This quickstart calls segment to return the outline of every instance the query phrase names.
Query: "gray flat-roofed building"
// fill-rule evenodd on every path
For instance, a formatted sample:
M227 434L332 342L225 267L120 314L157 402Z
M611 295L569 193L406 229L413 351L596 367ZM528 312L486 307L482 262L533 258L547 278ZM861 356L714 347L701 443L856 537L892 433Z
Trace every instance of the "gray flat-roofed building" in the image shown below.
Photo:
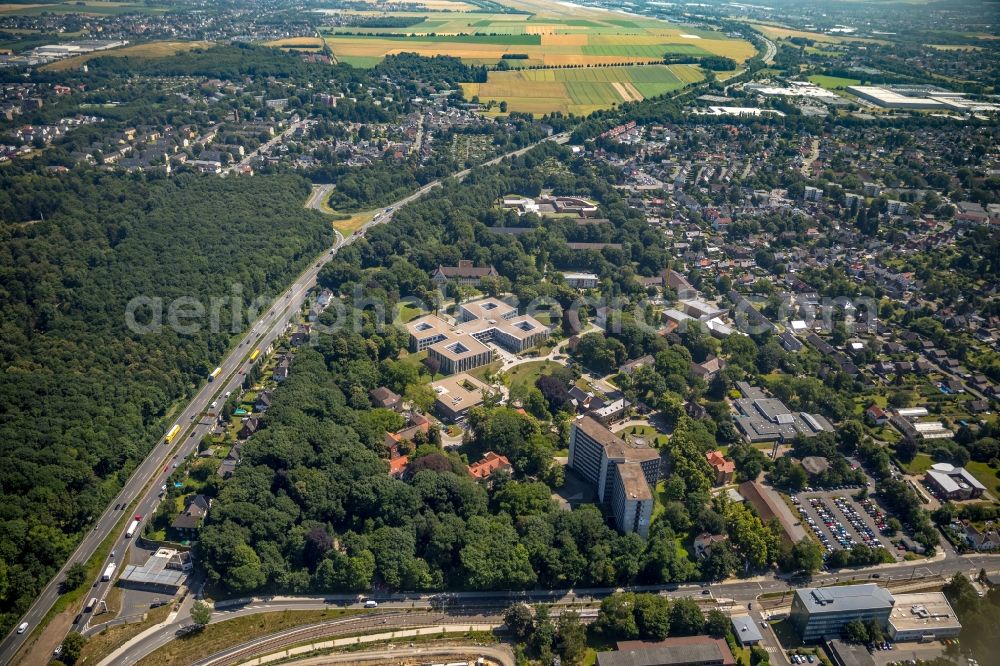
M119 579L120 587L175 594L186 580L192 565L189 553L162 548L149 557L144 565L126 565Z
M889 591L874 584L862 584L819 588L803 588L796 590L792 603L789 620L799 633L802 640L808 642L840 636L845 625L852 620L868 621L873 619L885 628L892 611L894 599Z
M925 481L948 499L963 500L981 497L986 490L984 485L963 467L955 467L948 463L936 463L928 470L925 476Z
M763 641L763 637L752 618L748 615L731 616L731 622L733 633L740 645L744 647L755 645Z
M899 642L925 640L936 640L958 636L962 627L954 610L942 592L921 592L923 593L902 594L895 596L895 604L889 619L889 636L895 641Z
M825 646L826 650L832 661L836 666L876 666L875 658L864 646L848 643L839 639L834 639L826 642Z
M810 437L823 432L833 432L833 426L824 417L803 412L793 412L782 401L772 397L767 397L762 390L739 381L736 386L744 397L733 401L738 413L734 420L737 426L747 439L753 443L791 440L800 435Z
M618 641L616 652L597 652L597 666L735 666L736 662L730 649L724 640L703 636L691 636L689 637L671 637L659 642L635 641Z

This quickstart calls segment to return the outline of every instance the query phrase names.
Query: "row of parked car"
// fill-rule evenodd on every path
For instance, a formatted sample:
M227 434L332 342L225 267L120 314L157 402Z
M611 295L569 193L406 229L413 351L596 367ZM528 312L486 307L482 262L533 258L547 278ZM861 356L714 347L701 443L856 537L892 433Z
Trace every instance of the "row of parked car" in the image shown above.
M871 548L876 548L881 547L881 544L876 536L875 532L864 520L851 504L847 498L843 496L839 496L834 499L834 503L843 514L861 538L864 544Z
M823 498L809 498L810 504L837 543L843 548L848 549L857 544L840 521L836 519ZM829 553L835 551L836 547L826 533L809 514L804 507L799 506L797 510Z
M815 658L812 654L808 654L804 655L802 654L794 653L789 656L789 658L793 664L815 663Z
M862 509L871 517L882 534L886 533L888 529L886 516L870 498L866 498L860 502Z

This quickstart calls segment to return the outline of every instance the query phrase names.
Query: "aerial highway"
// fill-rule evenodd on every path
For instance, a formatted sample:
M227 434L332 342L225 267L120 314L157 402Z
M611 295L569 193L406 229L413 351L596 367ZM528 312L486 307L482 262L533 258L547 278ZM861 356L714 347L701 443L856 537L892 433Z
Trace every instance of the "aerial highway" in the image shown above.
M420 198L439 185L442 181L433 181L407 196L376 211L375 217L360 228L353 236L345 238L338 233L335 245L320 257L284 292L276 297L271 307L262 314L219 364L220 371L216 379L203 385L168 426L168 432L177 426L177 435L160 439L134 471L119 493L94 523L62 568L45 587L25 614L15 625L28 622L28 630L21 634L11 631L0 644L0 664L11 663L18 651L34 636L33 632L59 597L59 587L71 563L88 561L108 536L119 530L112 549L120 555L131 540L124 534L130 521L121 521L124 516L141 516L143 520L153 512L159 501L160 489L172 471L174 466L195 450L199 442L213 428L215 408L224 402L227 393L238 390L250 365L247 358L256 349L264 350L283 334L286 327L300 311L307 294L315 285L318 273L340 248L363 236L369 227L389 222L399 208ZM506 158L523 154L545 141L567 142L568 134L555 135L520 149L491 159L486 165L495 164ZM100 576L86 596L103 599L114 581L101 582ZM450 176L459 180L464 179L473 169L466 169ZM308 204L317 205L318 199L312 195ZM53 648L61 639L50 641ZM71 629L83 629L74 625Z

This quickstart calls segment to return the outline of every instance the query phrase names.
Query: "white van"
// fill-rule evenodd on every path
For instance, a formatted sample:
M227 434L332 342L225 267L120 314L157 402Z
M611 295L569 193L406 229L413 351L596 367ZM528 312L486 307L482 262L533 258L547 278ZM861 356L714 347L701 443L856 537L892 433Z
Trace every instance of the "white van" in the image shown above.
M365 608L375 608L378 606L378 602L373 600L367 600L364 605Z
M28 627L28 622L22 622L17 628L17 634L24 634Z

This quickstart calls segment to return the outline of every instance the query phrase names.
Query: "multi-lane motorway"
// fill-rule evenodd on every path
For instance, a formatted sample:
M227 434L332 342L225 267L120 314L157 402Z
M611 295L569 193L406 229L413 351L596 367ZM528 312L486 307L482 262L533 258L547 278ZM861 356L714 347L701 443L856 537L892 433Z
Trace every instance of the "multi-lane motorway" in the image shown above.
M172 422L180 427L180 433L168 444L162 438L133 473L117 496L98 519L64 566L49 583L18 623L27 621L29 628L23 635L12 631L0 644L0 664L9 664L59 597L59 585L71 563L87 561L95 553L102 542L115 531L119 532L113 548L117 553L123 553L128 542L124 534L129 521L119 524L126 512L146 517L152 513L159 500L159 489L169 476L173 465L193 451L201 439L210 432L214 422L212 402L221 404L227 392L238 390L249 364L246 357L256 348L265 349L283 333L287 325L300 310L307 293L316 283L316 278L323 265L342 247L361 237L370 226L389 222L399 208L421 197L439 185L441 181L432 181L406 197L377 211L375 217L349 238L338 237L335 246L316 261L283 293L276 298L272 305L256 322L220 364L221 372L216 380L204 385ZM92 592L87 595L103 599L110 585L98 580ZM496 157L485 164L492 165L508 157L523 154L539 143ZM558 134L543 140L564 143L568 140L567 134ZM466 169L452 176L461 181L472 170Z

